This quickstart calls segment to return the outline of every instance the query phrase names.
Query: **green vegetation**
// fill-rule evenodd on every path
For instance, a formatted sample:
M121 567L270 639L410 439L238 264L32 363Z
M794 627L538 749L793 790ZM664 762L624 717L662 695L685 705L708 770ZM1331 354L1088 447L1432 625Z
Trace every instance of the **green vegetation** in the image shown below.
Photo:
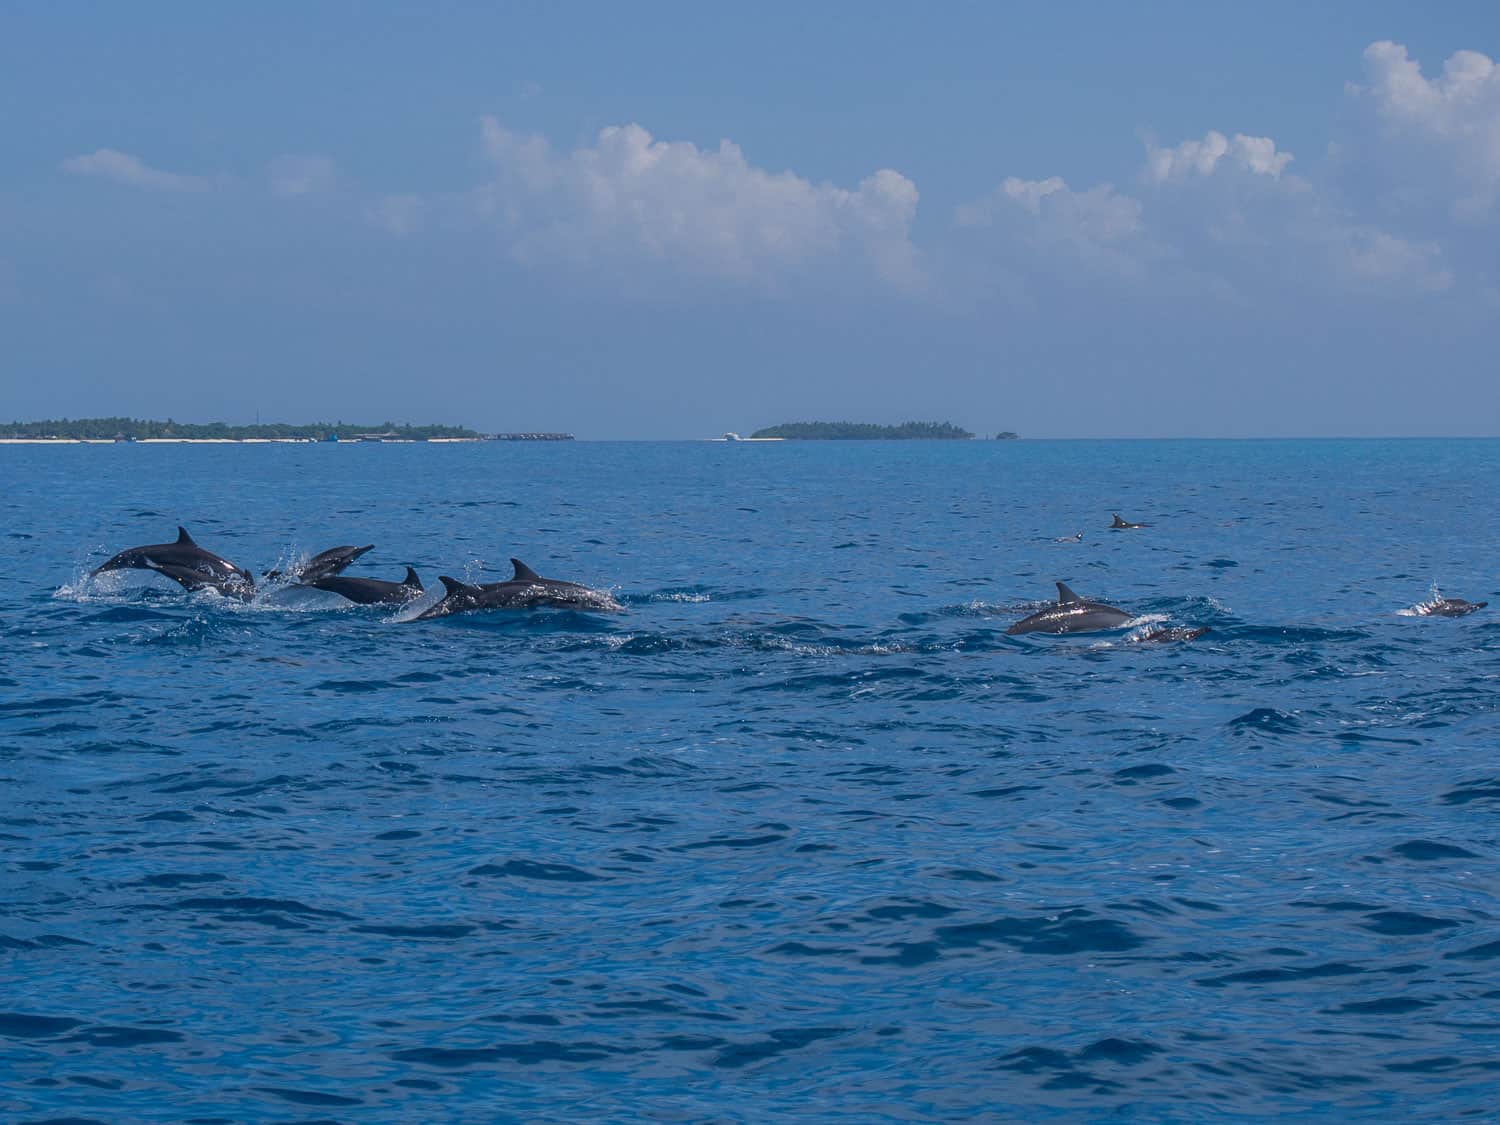
M845 422L807 422L782 424L757 431L750 436L757 438L781 438L791 440L964 440L974 438L973 434L950 423L922 422L909 422L893 426Z
M203 439L283 439L294 438L323 439L334 433L341 440L349 440L363 434L375 433L401 439L420 440L431 438L477 438L481 435L467 428L448 425L398 426L388 421L378 426L338 423L317 423L298 425L279 423L233 426L220 422L201 424L177 423L169 419L164 422L115 417L109 418L48 420L24 423L0 424L0 438L59 438L108 440L120 437L136 440L156 438Z

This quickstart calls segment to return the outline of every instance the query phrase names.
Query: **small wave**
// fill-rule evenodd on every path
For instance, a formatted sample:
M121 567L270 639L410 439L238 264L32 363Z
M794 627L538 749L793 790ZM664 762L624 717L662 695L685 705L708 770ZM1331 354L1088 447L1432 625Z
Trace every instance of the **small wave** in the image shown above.
M644 605L660 603L708 603L714 599L703 587L687 587L685 588L671 588L644 594L622 595L617 599L622 605Z

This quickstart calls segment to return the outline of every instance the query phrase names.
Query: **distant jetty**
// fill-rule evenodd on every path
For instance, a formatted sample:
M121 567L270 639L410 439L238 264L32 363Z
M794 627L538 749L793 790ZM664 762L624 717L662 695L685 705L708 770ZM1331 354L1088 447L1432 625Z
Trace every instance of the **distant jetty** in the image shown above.
M925 422L908 422L898 425L885 425L845 422L801 422L783 424L759 430L750 436L755 439L778 438L789 440L968 440L974 438L974 434L951 423Z
M323 422L299 425L277 423L236 426L220 422L196 424L114 417L108 418L49 420L0 424L0 443L210 443L291 443L324 442L346 443L475 442L489 440L518 441L574 441L572 433L542 432L521 432L482 434L466 427L441 424L417 425L385 423L378 426Z

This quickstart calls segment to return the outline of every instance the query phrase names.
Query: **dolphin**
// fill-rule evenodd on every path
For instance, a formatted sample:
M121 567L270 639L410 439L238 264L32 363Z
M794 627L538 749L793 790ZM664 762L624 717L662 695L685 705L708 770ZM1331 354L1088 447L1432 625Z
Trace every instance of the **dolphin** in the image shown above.
M573 583L541 577L518 559L511 558L515 573L511 580L479 585L465 583L446 575L439 576L445 590L445 596L413 619L422 620L470 610L551 607L601 611L617 611L623 608L607 593Z
M254 581L250 572L199 546L184 527L179 526L177 540L172 543L138 546L118 553L94 570L92 576L111 570L132 568L157 570L181 582L186 575L172 574L168 569L196 573L210 585L217 583L253 587Z
M175 581L188 590L212 589L222 596L249 602L254 597L255 591L252 579L239 573L224 577L169 563L148 563L146 567Z
M333 575L299 583L299 587L314 588L335 593L352 602L363 605L378 604L404 604L420 596L424 591L423 584L414 570L408 566L404 580L393 582L368 578Z
M1109 528L1113 530L1137 529L1151 526L1146 523L1137 523L1124 520L1118 513L1113 513L1113 521Z
M276 570L266 571L263 576L269 579L288 578L308 585L323 578L339 574L362 555L373 549L372 544L361 547L349 545L335 547L321 552L300 564L289 567L286 571Z
M1079 597L1064 583L1056 582L1059 596L1056 603L1017 622L1005 631L1009 635L1042 632L1058 634L1063 633L1098 631L1120 628L1132 620L1132 615L1114 607L1101 603L1087 601Z
M1417 615L1455 617L1467 615L1487 606L1488 602L1475 603L1459 598L1447 598L1439 596L1428 602L1420 603L1411 609Z

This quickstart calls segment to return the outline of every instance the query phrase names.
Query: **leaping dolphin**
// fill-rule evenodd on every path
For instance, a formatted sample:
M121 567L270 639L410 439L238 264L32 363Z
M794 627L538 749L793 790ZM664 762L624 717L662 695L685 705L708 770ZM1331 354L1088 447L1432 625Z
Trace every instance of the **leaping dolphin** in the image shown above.
M354 603L363 605L378 604L403 604L418 598L424 591L423 584L413 568L407 567L405 578L400 583L375 579L335 575L302 582L300 586L328 591L339 595Z
M286 571L278 570L265 571L264 577L270 579L286 578L305 584L311 584L321 579L339 574L363 554L373 549L373 544L360 547L349 545L335 547L321 552L300 564L289 567Z
M1131 614L1106 604L1087 601L1081 598L1062 582L1056 582L1059 596L1056 603L1017 622L1005 631L1009 635L1042 632L1057 634L1106 630L1120 628L1133 619Z
M1109 528L1112 530L1139 529L1151 526L1149 524L1132 522L1124 520L1118 513L1113 513L1113 521Z
M446 575L439 576L446 592L442 600L422 612L414 620L428 619L471 610L552 607L599 611L618 611L623 608L610 594L574 583L541 577L518 559L511 558L515 573L511 580L479 585L465 583Z
M201 580L200 585L229 585L253 587L254 581L250 572L199 546L184 527L179 526L177 540L172 543L138 546L120 552L92 571L94 577L106 571L131 568L156 570L180 582L191 574L196 574ZM180 575L172 571L189 572Z

